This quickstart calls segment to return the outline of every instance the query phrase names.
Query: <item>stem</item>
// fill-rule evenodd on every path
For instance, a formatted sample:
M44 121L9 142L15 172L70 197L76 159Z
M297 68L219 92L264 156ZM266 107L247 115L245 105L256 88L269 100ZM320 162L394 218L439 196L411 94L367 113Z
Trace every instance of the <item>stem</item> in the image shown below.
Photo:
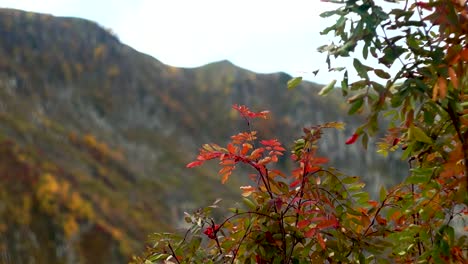
M251 224L249 224L245 233L239 242L239 243L236 249L235 249L231 263L232 264L233 264L237 256L239 249L242 244L242 243L247 236L250 232Z
M174 258L176 261L176 262L180 264L180 263L175 253L175 252L172 247L170 243L168 243L168 246L171 252L171 254Z
M272 200L273 198L273 193L272 193L268 178L268 171L266 167L265 166L265 170L267 174L266 176L264 175L263 174L259 166L253 166L258 172L260 176L260 178L265 186L269 195Z

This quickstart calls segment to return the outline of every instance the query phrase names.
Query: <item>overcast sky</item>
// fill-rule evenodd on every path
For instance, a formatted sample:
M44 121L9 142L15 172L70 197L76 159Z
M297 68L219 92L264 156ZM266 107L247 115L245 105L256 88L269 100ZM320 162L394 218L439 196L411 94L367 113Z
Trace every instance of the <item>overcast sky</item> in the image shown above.
M326 73L325 55L316 52L317 46L330 43L330 38L319 34L327 25L331 25L333 21L322 19L318 15L325 10L329 10L338 6L315 0L292 0L288 1L270 0L0 0L0 6L45 13L60 16L72 16L90 19L115 32L122 42L140 51L151 55L166 64L183 67L196 67L215 61L226 59L243 68L263 73L284 71L294 76L301 76L320 83L328 83L334 78L341 78ZM317 77L313 77L312 70L321 69Z

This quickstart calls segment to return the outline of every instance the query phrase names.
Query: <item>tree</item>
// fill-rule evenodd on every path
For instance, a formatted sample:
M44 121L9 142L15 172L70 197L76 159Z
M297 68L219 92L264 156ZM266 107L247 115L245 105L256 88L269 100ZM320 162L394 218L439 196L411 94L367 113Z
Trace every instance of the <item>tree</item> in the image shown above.
M392 120L386 135L379 143L379 151L384 154L402 148L402 159L407 159L411 167L406 180L388 190L382 187L378 201L370 200L358 178L345 176L333 169L325 167L326 158L316 156L317 142L326 128L343 128L341 123L330 123L304 128L304 136L297 140L290 154L297 167L292 173L284 173L275 169L273 165L286 151L277 140L256 140L256 131L249 131L235 135L226 147L210 144L204 145L195 161L186 166L191 167L198 166L209 160L218 159L221 166L220 175L225 183L237 165L244 164L254 169L253 186L242 186L244 207L232 208L232 215L222 220L213 219L209 213L217 204L187 216L186 220L192 227L183 235L154 234L154 244L144 258L135 258L137 262L166 260L175 263L325 263L416 263L466 263L468 259L466 236L454 230L453 220L467 215L468 133L468 45L468 11L467 0L431 0L427 2L396 1L389 13L372 0L328 1L339 4L338 9L323 13L322 17L337 17L335 24L325 29L322 34L334 33L339 42L319 47L321 51L328 53L329 70L344 71L341 90L350 106L350 114L360 112L368 115L367 121L348 139L347 144L354 144L359 137L366 146L369 136L374 136L379 128L379 116L386 116ZM361 50L363 59L353 57L353 65L360 79L349 83L347 69L331 67L331 58L350 57L357 49ZM234 106L247 121L257 117L266 118L267 112L253 112L244 106ZM325 95L335 86L333 82L322 89L320 95ZM402 65L395 74L389 69L397 63ZM294 79L289 83L290 89L299 83L301 79ZM368 63L372 58L379 63L375 68Z

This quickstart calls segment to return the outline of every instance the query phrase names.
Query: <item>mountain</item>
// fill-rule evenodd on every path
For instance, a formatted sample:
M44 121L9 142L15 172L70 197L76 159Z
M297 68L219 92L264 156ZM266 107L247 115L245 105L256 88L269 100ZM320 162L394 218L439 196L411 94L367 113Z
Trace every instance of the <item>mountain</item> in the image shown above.
M332 121L344 121L348 123L346 131L327 134L322 144L322 153L331 159L331 165L349 174L363 175L373 189L395 181L403 176L392 156L386 160L377 157L372 147L365 153L359 145L347 146L344 141L362 121L362 117L346 117L346 107L338 96L320 97L316 95L321 86L306 81L293 91L287 91L286 83L292 77L283 73L259 74L237 67L226 60L191 69L168 66L121 43L116 36L92 22L76 18L64 18L9 9L0 9L0 164L0 263L125 263L132 254L141 252L147 235L154 231L173 230L181 224L184 211L207 205L221 196L228 205L238 194L237 183L245 181L240 172L225 185L220 184L215 164L189 171L184 166L195 157L198 147L207 142L226 143L231 134L249 129L231 108L231 104L245 104L255 110L272 110L272 119L251 124L264 138L279 138L287 147L300 135L302 126ZM284 158L280 163L287 168L289 163Z

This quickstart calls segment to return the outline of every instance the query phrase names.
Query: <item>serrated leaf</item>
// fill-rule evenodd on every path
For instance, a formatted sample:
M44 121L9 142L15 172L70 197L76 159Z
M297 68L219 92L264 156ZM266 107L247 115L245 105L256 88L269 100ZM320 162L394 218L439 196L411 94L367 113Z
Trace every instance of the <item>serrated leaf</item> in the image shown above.
M332 81L327 85L322 88L318 94L318 95L322 96L326 96L334 87L336 83L336 79Z
M302 81L302 77L296 77L292 79L287 82L287 89L293 89L297 87Z

